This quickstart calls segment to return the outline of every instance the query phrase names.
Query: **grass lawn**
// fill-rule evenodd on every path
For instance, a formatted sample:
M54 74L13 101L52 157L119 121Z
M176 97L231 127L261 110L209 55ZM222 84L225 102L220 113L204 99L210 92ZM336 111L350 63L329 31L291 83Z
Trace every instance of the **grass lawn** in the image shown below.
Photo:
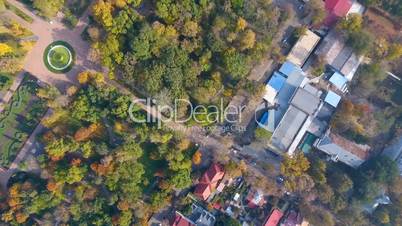
M11 101L5 109L0 115L0 165L4 167L8 167L14 159L26 140L39 122L46 110L46 104L36 96L36 91L38 87L35 80L31 76L27 75L19 88L14 94Z
M63 41L56 41L52 43L45 49L43 56L44 63L48 70L55 73L64 73L68 72L72 68L74 64L75 54L73 49L72 46L67 43Z
M49 58L51 65L55 66L57 68L62 68L68 66L69 63L71 59L70 54L70 52L65 47L61 46L57 47L55 47L55 48L49 51Z
M143 144L143 148L144 152L142 156L139 160L143 165L145 170L145 179L146 177L149 183L144 189L145 193L150 193L152 190L156 179L155 174L159 169L166 169L167 167L167 162L163 160L155 160L151 159L150 155L151 151L157 148L155 144L149 143Z

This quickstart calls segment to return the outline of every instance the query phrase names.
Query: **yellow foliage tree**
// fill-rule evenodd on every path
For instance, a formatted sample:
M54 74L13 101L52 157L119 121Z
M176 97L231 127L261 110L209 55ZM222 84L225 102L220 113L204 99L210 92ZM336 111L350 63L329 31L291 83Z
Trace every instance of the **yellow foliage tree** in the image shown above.
M57 122L63 118L67 115L67 111L64 110L60 108L59 109L55 109L55 110L51 116L45 118L42 122L42 123L45 127L50 128Z
M28 52L29 51L32 49L35 44L35 42L33 41L21 41L20 44L22 48L23 49Z
M4 43L0 43L0 57L8 54L12 52L13 51L12 46L11 48L8 44Z
M104 82L104 77L102 73L96 72L95 72L86 71L82 72L77 75L77 79L80 84L85 84L91 81L93 81L97 84L105 83Z
M78 88L77 87L73 85L74 86L70 86L67 90L67 94L68 96L72 96L75 95L78 90Z
M26 214L21 212L17 212L19 213L16 213L16 219L17 223L21 224L25 222L26 222L27 218L28 220L29 215Z
M13 211L11 210L8 211L2 214L1 219L5 222L9 222L13 220Z
M112 17L113 6L111 2L109 1L99 0L98 2L93 5L92 10L94 16L97 20L100 23L106 28L108 28L112 26L113 24L113 15Z
M256 40L256 35L252 30L248 29L248 30L244 32L240 41L240 49L243 50L250 49L254 47Z
M89 80L89 73L91 72L87 71L86 71L79 73L77 77L78 82L81 84L86 84Z
M389 51L387 57L388 60L394 60L399 58L402 57L402 44L392 44L389 49Z
M119 8L123 8L127 5L127 1L125 0L113 0L114 5Z
M18 37L23 36L26 32L27 34L27 30L18 23L14 22L12 22L10 28L10 29L13 34L14 35Z
M247 21L241 17L239 17L237 21L236 28L237 31L243 31L247 26Z
M191 141L188 139L181 139L179 143L177 144L177 148L182 151L188 149L190 147Z
M188 21L184 24L182 32L183 34L184 35L190 37L195 37L198 33L200 29L197 22L192 21Z

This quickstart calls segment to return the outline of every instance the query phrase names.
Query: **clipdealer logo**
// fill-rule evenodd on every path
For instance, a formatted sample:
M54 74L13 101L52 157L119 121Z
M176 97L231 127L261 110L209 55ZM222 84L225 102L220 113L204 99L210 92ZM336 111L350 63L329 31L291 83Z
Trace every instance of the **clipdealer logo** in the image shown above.
M224 101L221 99L217 105L195 105L186 99L175 99L172 105L160 105L153 99L147 98L145 99L133 99L129 108L129 116L132 121L136 123L157 123L159 127L160 124L169 122L182 123L186 123L190 121L193 121L201 125L208 125L218 123L225 123L234 124L242 121L242 112L246 106L224 105ZM139 107L145 110L146 116L145 118L135 113ZM181 113L183 108L187 109L185 114Z

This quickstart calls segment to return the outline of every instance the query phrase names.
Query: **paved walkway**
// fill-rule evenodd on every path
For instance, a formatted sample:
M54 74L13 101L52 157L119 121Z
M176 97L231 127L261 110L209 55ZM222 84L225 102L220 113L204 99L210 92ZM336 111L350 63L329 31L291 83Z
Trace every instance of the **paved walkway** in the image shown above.
M77 84L76 75L80 72L86 70L94 70L101 71L102 67L98 64L90 60L88 55L90 48L90 44L82 39L81 35L88 23L88 15L90 11L90 6L84 14L81 19L73 30L66 28L61 22L61 18L57 18L51 23L34 14L21 3L15 0L8 0L9 3L12 4L34 19L33 23L28 23L18 18L18 22L33 32L38 37L38 41L32 50L27 55L25 61L24 70L35 76L40 80L44 82L57 87L62 91L65 91L71 84ZM72 70L65 74L56 74L48 71L43 62L43 55L44 51L49 44L58 40L62 40L68 42L73 47L76 54L75 65Z

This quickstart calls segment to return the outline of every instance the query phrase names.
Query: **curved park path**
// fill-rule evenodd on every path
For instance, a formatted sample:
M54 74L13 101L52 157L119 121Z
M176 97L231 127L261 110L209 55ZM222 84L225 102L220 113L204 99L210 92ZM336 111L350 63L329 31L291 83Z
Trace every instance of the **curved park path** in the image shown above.
M33 32L38 39L36 44L33 48L27 55L25 59L24 71L29 72L43 82L58 87L61 91L65 91L71 84L77 84L76 75L80 72L86 70L96 70L101 71L102 69L100 65L90 60L88 55L90 48L90 44L82 39L81 35L88 23L88 15L90 11L90 6L82 16L77 25L73 30L67 28L60 22L61 18L56 18L51 22L47 21L33 13L21 3L15 0L8 0L9 3L15 6L34 19L30 24L13 14L13 19L14 19ZM49 71L43 63L43 56L45 48L51 43L58 40L62 40L68 42L73 47L76 54L75 65L72 70L65 74L56 74Z

